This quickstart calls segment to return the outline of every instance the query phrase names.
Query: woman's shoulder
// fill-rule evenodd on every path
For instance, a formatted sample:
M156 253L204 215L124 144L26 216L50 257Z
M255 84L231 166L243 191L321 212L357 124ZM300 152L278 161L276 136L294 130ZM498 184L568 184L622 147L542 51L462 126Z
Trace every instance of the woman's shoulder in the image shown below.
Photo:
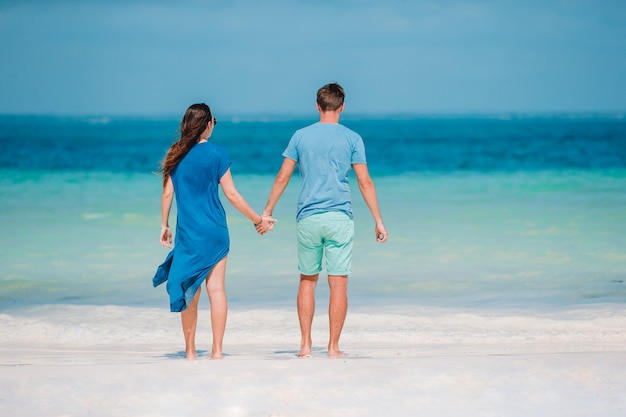
M225 147L222 146L214 143L208 142L206 143L210 145L207 147L208 151L207 150L208 154L209 155L214 158L223 161L229 161L230 159L228 152Z
M194 147L200 152L210 153L217 154L227 154L227 153L226 149L222 146L209 141L205 142L199 143Z
M224 147L208 142L203 142L195 145L190 151L185 159L187 159L188 163L197 164L213 164L218 161L230 161L228 153Z

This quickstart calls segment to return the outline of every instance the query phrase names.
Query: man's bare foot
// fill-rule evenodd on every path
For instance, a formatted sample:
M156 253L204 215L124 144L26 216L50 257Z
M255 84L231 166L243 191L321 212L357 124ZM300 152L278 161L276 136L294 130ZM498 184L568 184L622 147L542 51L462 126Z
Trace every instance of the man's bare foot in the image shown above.
M195 360L197 359L197 355L195 351L190 351L192 352L186 352L185 357L186 360Z
M310 346L302 346L300 350L297 354L297 357L302 358L307 358L311 357L311 350Z
M330 351L329 349L328 356L328 357L332 359L339 358L347 357L350 355L340 350L334 351Z

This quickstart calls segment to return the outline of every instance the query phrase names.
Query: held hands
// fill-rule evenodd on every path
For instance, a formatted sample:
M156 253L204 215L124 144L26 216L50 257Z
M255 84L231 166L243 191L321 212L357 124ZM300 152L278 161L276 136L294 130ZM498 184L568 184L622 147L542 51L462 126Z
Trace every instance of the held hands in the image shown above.
M255 228L257 232L261 235L263 235L272 230L274 226L274 224L277 220L272 218L271 216L265 214L261 216L261 220L260 222L255 224Z
M277 220L267 215L263 215L260 222L255 225L256 231L261 235L263 235L269 231L273 230L274 224ZM173 237L170 228L162 225L160 236L160 241L161 245L170 249L172 248Z

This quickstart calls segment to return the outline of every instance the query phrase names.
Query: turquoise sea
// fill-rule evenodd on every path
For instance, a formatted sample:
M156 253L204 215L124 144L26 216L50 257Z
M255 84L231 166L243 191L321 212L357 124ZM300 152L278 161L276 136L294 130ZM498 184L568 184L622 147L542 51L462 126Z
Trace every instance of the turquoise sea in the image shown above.
M626 120L623 115L572 114L494 115L356 117L347 115L341 122L363 135L370 168L390 238L386 245L374 242L373 222L356 187L353 196L357 235L349 288L352 306L393 305L488 308L557 309L600 303L624 305L626 301ZM176 135L179 116L154 118L18 116L0 116L0 191L2 198L0 213L4 243L0 250L0 312L53 304L141 306L169 308L164 286L154 289L150 283L155 269L168 253L158 242L160 227L160 178L154 174L162 156ZM294 177L274 214L279 221L271 233L260 238L249 222L222 199L229 216L231 244L227 276L227 292L232 306L276 307L294 305L298 281L295 246L295 206L299 179ZM229 151L235 183L248 202L259 211L263 208L275 174L282 161L281 154L294 130L315 121L315 117L220 117L212 140ZM317 293L323 298L327 288L322 281Z

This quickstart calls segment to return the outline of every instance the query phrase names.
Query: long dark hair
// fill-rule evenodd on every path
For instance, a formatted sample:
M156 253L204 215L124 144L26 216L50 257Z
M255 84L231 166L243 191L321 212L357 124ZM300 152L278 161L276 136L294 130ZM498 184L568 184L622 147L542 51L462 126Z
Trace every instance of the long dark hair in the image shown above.
M199 140L207 125L213 118L209 106L203 103L200 103L189 106L180 124L180 138L170 146L161 164L161 170L163 177L163 184L166 184L172 170L178 163Z

